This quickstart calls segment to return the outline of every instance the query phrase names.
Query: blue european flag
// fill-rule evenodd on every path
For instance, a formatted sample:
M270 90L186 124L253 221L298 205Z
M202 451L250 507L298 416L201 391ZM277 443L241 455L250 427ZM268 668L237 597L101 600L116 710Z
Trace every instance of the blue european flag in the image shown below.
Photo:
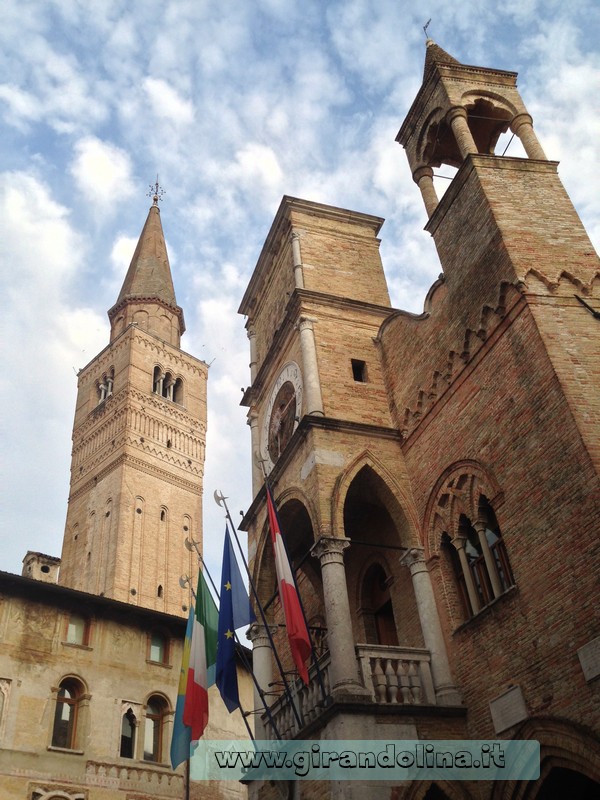
M236 667L234 630L255 621L255 616L250 606L249 598L237 564L228 529L226 524L221 583L219 589L220 601L216 671L216 682L226 707L230 713L240 706L239 698Z

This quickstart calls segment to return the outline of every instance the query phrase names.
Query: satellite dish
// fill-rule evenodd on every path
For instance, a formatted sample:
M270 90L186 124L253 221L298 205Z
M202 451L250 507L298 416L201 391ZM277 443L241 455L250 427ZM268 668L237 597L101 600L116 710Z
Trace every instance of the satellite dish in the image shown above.
M181 576L179 579L179 584L182 589L186 588L189 582L189 580L188 576Z
M189 540L187 537L184 541L184 544L186 548L190 552L194 550L194 542Z

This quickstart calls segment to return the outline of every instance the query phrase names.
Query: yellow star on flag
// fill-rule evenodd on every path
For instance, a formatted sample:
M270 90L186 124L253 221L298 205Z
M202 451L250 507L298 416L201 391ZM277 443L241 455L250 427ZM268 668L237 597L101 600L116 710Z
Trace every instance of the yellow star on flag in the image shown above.
M227 582L224 586L224 588L228 591L232 590L231 589L231 584L228 580Z
M229 639L233 638L234 634L233 631L232 631L228 629L225 634L225 636L228 640Z

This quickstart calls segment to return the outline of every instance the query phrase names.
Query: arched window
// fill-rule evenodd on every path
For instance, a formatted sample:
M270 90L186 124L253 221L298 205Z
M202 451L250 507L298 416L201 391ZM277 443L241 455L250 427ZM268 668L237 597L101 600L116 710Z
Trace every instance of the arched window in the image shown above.
M459 591L468 616L472 616L507 590L514 582L508 556L496 516L487 498L481 494L479 502L477 519L474 523L464 514L460 515L456 537L452 541L446 533L442 537L442 547L449 556L459 587Z
M166 751L166 747L163 741L164 735L164 724L168 710L168 706L165 699L157 695L153 695L148 700L146 707L146 715L144 733L144 760L158 763L163 760L163 755Z
M173 388L173 401L178 404L183 405L183 382L181 378L176 378Z
M153 373L153 391L155 394L162 395L163 389L164 374L159 366L155 366Z
M129 708L122 717L120 752L120 756L124 758L134 758L135 752L136 717L131 708Z
M52 746L68 749L76 749L77 739L77 728L79 705L84 693L81 683L73 678L65 678L59 685L57 695L52 737Z

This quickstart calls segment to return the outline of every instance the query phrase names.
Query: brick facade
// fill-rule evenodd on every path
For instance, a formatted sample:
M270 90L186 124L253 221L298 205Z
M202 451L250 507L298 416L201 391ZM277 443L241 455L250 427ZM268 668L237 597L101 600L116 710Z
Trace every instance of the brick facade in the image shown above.
M297 688L308 715L296 726L289 714L287 736L333 738L341 730L363 738L376 729L378 738L533 738L541 742L541 779L535 784L418 784L393 788L299 783L297 797L469 798L558 797L569 781L582 798L594 797L600 777L600 704L597 657L584 673L582 653L592 652L598 636L600 493L599 474L600 324L591 312L600 310L600 262L556 174L556 164L546 161L516 87L516 74L462 65L429 41L423 85L399 134L431 218L427 226L435 241L444 273L428 293L423 315L390 309L377 247L380 219L284 197L241 306L260 356L244 401L256 421L252 449L265 462L309 618L344 620L345 631L326 634L323 660L333 707L311 711L311 689ZM266 401L279 371L289 358L301 367L304 384L317 383L323 405L313 414L303 409L283 453L269 457L265 431L278 423ZM272 597L277 582L267 534L264 494L255 464L255 499L245 518L254 573L263 601ZM343 579L335 591L347 593L349 612L345 619L325 582L332 579L309 550L331 539L345 539ZM510 128L521 137L529 159L494 156L498 134ZM430 169L443 162L459 168L443 199L436 200ZM354 665L334 663L343 638L357 652L358 684L352 689ZM268 609L283 653L286 649L281 610L276 599ZM519 700L503 717L500 708L507 692ZM303 318L310 318L313 338L300 341ZM267 798L271 789L256 785L250 793ZM332 681L346 670L345 692ZM285 699L273 707L283 714ZM286 671L294 667L284 654Z

